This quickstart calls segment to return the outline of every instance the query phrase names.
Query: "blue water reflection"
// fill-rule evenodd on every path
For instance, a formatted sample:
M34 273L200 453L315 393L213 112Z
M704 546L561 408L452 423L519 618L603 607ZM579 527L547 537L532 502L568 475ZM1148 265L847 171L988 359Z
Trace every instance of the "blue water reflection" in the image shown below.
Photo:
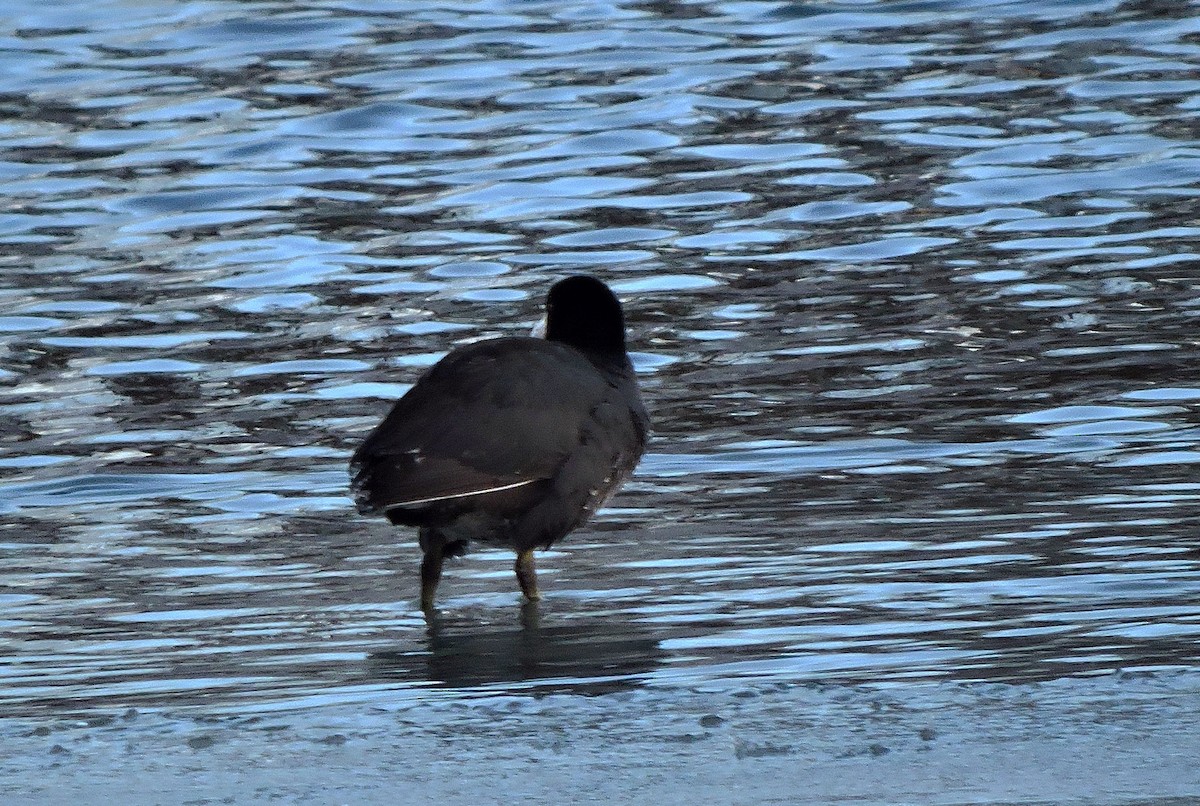
M332 3L306 9L219 0L206 3L15 3L0 31L0 229L9 248L0 261L0 543L5 547L0 702L22 711L150 706L263 709L483 692L681 690L699 686L983 679L1022 681L1195 667L1200 577L1193 524L1200 495L1195 379L1197 138L1199 23L1189 6L1115 0L652 4ZM655 419L655 441L632 483L598 518L543 558L548 598L536 620L518 609L504 552L479 551L449 571L443 623L432 634L413 604L415 546L411 536L354 515L345 485L347 453L426 366L471 339L529 332L548 283L572 271L601 275L627 300L633 356Z

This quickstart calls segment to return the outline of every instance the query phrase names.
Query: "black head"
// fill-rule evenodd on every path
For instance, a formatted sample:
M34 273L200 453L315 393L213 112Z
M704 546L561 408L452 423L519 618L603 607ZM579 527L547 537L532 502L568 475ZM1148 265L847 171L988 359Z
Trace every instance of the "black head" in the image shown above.
M584 352L624 357L625 353L625 332L622 308L612 291L602 282L589 276L571 276L554 284L547 295L546 308L547 313L546 336L547 340L565 343Z

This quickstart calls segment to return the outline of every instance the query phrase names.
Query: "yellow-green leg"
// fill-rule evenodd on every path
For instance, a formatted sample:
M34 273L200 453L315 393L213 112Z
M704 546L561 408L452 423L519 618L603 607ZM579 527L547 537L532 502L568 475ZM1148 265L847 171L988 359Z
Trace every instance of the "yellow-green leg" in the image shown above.
M518 553L515 564L515 572L522 591L526 598L531 601L536 601L541 598L538 588L533 553L531 548Z
M421 565L421 608L428 613L434 609L436 592L441 576L444 557L442 540L431 540L426 548Z

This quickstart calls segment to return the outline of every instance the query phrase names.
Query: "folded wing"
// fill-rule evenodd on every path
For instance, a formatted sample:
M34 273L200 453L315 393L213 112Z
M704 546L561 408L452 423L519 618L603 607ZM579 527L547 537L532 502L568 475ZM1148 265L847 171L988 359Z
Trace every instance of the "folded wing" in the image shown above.
M490 340L458 350L431 369L399 402L354 455L351 466L353 491L360 512L386 512L395 522L406 522L404 511L477 506L485 498L491 508L518 510L536 497L587 437L596 410L608 407L614 387L574 349L530 337Z

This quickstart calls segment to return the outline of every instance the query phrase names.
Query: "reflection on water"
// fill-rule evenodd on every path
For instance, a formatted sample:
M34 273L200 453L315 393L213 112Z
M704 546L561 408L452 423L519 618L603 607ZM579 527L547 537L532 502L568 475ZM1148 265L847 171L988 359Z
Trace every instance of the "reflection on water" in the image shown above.
M541 625L540 605L528 603L522 605L519 623L496 626L482 625L477 618L452 617L440 612L431 619L426 642L408 650L387 650L371 654L368 673L375 678L421 684L426 681L458 688L520 688L527 683L540 690L564 690L576 693L601 694L635 686L665 655L650 632L632 625L604 621L599 623Z
M0 235L0 544L0 701L10 712L156 705L236 710L536 689L600 693L625 688L936 679L1038 680L1195 666L1200 626L1196 332L1197 55L1200 23L1187 4L958 2L614 4L334 3L302 8L220 1L204 4L18 4L0 30ZM511 557L484 550L449 568L441 623L428 627L415 607L415 540L351 512L344 468L350 449L421 370L463 340L527 330L552 279L578 270L600 275L622 293L656 432L650 455L612 508L540 561L548 600L523 620L510 584Z

